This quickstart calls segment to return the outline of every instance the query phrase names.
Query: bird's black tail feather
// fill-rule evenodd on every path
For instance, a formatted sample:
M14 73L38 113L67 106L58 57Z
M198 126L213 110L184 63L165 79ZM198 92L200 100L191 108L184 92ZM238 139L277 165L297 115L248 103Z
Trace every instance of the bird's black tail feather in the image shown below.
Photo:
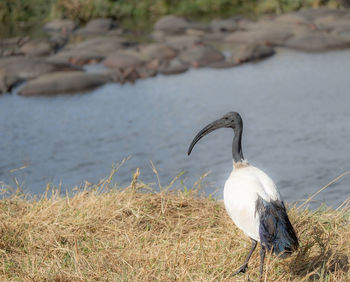
M256 213L258 213L260 218L259 233L261 244L265 246L268 250L272 250L277 255L279 255L283 258L288 256L299 247L297 236L290 222L283 201L272 201L270 202L266 201L259 196L256 203Z

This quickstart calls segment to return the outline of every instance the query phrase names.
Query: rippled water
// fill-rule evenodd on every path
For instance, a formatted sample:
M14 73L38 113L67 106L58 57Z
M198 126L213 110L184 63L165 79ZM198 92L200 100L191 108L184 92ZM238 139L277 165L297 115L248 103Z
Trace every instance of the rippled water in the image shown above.
M243 150L245 157L253 164L267 172L275 181L287 201L301 200L317 190L344 171L350 170L350 94L349 89L350 51L332 52L324 54L309 54L283 51L272 58L261 62L223 70L208 69L192 70L187 73L175 76L159 76L150 79L137 81L135 85L108 84L88 94L71 96L27 98L16 95L0 95L1 130L0 147L0 181L12 184L14 176L23 184L26 190L36 193L44 192L46 182L61 183L65 189L86 180L96 182L109 173L111 166L126 157L132 156L120 170L115 180L121 184L128 183L136 166L141 168L141 181L157 182L148 161L153 161L160 175L161 184L166 184L181 171L186 172L182 178L185 185L190 186L205 172L212 171L205 181L205 191L221 198L223 185L232 168L231 153L232 131L223 129L213 132L197 144L191 156L187 158L186 151L194 135L205 125L228 111L240 111L244 121ZM350 196L350 177L346 178L325 190L317 200L335 206ZM16 171L10 171L24 165L28 167Z

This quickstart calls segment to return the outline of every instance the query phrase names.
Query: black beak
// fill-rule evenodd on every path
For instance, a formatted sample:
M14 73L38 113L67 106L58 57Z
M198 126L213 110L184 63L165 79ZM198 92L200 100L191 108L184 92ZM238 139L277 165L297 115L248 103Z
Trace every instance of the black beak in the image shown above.
M209 124L200 131L195 137L190 145L187 153L190 155L193 148L198 141L203 137L213 131L220 128L227 127L231 127L230 124L230 123L227 119L223 118L221 118Z

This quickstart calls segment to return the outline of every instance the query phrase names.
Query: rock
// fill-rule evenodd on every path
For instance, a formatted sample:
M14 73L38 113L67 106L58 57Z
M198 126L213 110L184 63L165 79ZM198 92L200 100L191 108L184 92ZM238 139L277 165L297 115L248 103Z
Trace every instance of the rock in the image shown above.
M94 51L87 50L81 49L83 50L64 50L51 56L46 58L46 61L49 62L59 64L71 64L81 66L87 64L97 63L101 61L104 57L102 56L98 53Z
M76 71L74 72L64 72L52 73L41 76L26 83L22 89L18 92L20 95L29 96L52 95L69 93L70 94L91 90L108 82L112 80L109 75L100 73L87 73L80 71Z
M168 61L162 61L162 62L158 59L154 59L152 60L147 62L145 65L146 68L152 70L158 71L161 65L167 62Z
M240 17L240 15L237 19L237 17L235 18L236 22L238 25L240 30L247 30L249 26L253 23L254 23L253 21L244 17Z
M102 32L104 31L108 31L114 27L115 27L115 24L112 19L108 18L98 18L96 19L90 20L86 26L87 29L90 30Z
M340 18L348 15L348 13L346 10L332 9L327 8L323 7L319 7L315 9L312 8L308 9L303 9L298 12L300 14L305 17L309 20L311 21L315 21L319 18L331 15L335 16L338 18Z
M35 57L36 56L46 56L54 52L56 46L51 42L47 40L39 39L34 39L25 43L21 46L20 51L24 53L23 54L27 56L31 56Z
M142 66L145 62L145 61L135 54L133 54L130 52L117 51L117 52L111 54L107 56L103 63L106 67L111 68L118 68L123 69L132 68L136 69L138 67Z
M45 24L43 28L45 31L54 32L70 33L71 32L77 28L77 24L73 21L68 19L58 19L54 20Z
M153 30L151 34L151 38L155 41L160 42L165 41L166 37L167 37L165 32L158 30Z
M32 39L28 36L23 36L25 37L20 37L20 38L17 44L19 46L24 46L22 45L30 41Z
M151 69L143 67L140 67L135 70L138 72L140 78L144 79L145 78L153 77L157 75L157 71L155 69Z
M187 71L188 69L188 67L183 64L179 59L176 58L172 60L163 65L159 70L161 74L167 75L176 74L182 73Z
M210 46L200 45L201 46L196 46L189 49L183 52L179 55L179 59L186 64L189 64L194 67L202 67L207 66L216 62L222 61L226 59L225 58L223 54L219 51Z
M120 70L118 69L111 69L105 72L105 74L106 74L110 77L111 81L111 82L115 82L120 83L122 79L122 74Z
M68 41L68 37L65 35L64 34L55 32L50 34L51 36L49 40L49 41L52 45L56 47L56 50L61 48L65 45L66 45Z
M8 38L0 39L0 47L15 46L19 45L23 39L22 37L15 37L11 38Z
M194 36L199 37L204 36L206 33L207 32L201 29L189 28L190 29L186 29L186 35Z
M154 59L165 60L169 60L173 58L177 55L177 52L172 48L166 45L157 43L153 43L155 44L150 44L140 48L140 52L142 56L143 56L148 60Z
M232 33L225 37L225 41L229 43L244 44L250 44L257 45L261 44L270 45L279 45L289 38L293 35L293 33L285 30L261 30L255 29L257 30L240 31Z
M313 33L307 34L291 38L284 43L285 47L296 49L309 52L318 52L337 49L342 49L350 47L350 41L342 38L342 37L330 34L318 33Z
M112 29L115 25L112 19L106 18L97 18L99 19L94 19L88 22L86 26L77 30L76 29L76 33L81 35L102 34L106 33Z
M209 64L208 67L218 69L223 69L230 68L236 65L231 62L232 61L222 60L224 61L220 61Z
M334 34L341 37L346 40L349 40L350 42L350 27L341 27L337 28L333 30L333 34Z
M344 28L350 28L350 18L346 19L347 18L338 18L334 15L327 15L329 16L321 17L315 20L315 23L318 28L322 30L331 31L335 29Z
M0 69L0 94L10 92L13 87L22 80L13 75L6 73L6 71L2 69Z
M132 45L133 44L129 41L123 38L115 36L99 36L101 37L97 37L90 39L86 40L76 44L71 44L67 46L66 46L65 50L77 50L95 52L95 53L100 55L101 56L105 56L117 50L126 48L127 47Z
M65 64L55 64L47 62L41 58L30 58L21 56L23 57L16 57L0 58L0 68L2 80L2 87L1 91L6 92L10 91L16 84L24 80L32 79L44 74L52 72L67 71L73 71L78 69Z
M283 22L276 22L275 20L266 18L257 22L253 22L247 23L245 30L258 32L265 36L269 36L269 34L279 34L283 36L284 35L296 35L302 33L311 32L315 29L313 25L302 24L298 24Z
M202 23L192 22L188 22L188 25L187 30L191 29L196 30L200 30L205 32L209 32L210 30L210 28L208 24Z
M180 51L185 49L190 48L201 43L203 41L199 38L201 37L190 35L181 35L177 36L173 36L169 37L165 40L165 44L176 50Z
M43 58L14 57L7 58L0 58L0 69L3 69L7 74L11 74L24 80L31 79L44 74L52 72L65 71L79 70L78 68L65 64L57 64L48 62Z
M113 80L114 82L118 82L123 84L128 82L133 83L138 79L142 78L146 78L155 76L157 73L157 71L141 67L136 68L130 67L131 68L121 69L113 69L109 71L108 72L108 73Z
M20 56L24 55L23 54L17 46L9 46L5 47L0 47L0 58L3 57Z
M110 36L120 36L126 33L126 31L122 28L117 28L113 29L109 31L108 31L107 35Z
M275 20L277 22L285 23L294 24L311 24L311 22L307 17L302 14L297 12L292 12L294 13L287 13L276 17ZM277 24L279 23L275 23Z
M216 32L214 33L208 33L203 36L202 39L205 42L222 42L224 41L227 34L222 32Z
M214 32L231 32L235 31L239 29L239 27L235 20L233 19L214 19L210 24L211 30Z
M140 78L138 71L134 68L128 68L122 71L122 77L120 81L120 83L124 83L128 82L133 83L138 79Z
M190 24L186 19L172 15L167 16L163 17L162 18L158 20L154 26L154 30L161 31L162 31L168 34L177 34L184 33L186 29L190 27Z
M250 61L254 61L269 57L275 54L275 52L273 48L268 46L262 45L242 45L232 54L231 59L234 64L239 64Z

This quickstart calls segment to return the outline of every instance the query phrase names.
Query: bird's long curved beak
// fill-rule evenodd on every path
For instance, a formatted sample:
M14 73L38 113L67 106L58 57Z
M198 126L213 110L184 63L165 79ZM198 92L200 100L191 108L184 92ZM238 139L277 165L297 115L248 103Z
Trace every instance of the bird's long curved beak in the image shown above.
M227 119L221 118L209 124L202 129L195 137L191 143L188 150L188 155L190 155L193 148L198 141L203 137L213 131L220 128L227 127L228 125Z

